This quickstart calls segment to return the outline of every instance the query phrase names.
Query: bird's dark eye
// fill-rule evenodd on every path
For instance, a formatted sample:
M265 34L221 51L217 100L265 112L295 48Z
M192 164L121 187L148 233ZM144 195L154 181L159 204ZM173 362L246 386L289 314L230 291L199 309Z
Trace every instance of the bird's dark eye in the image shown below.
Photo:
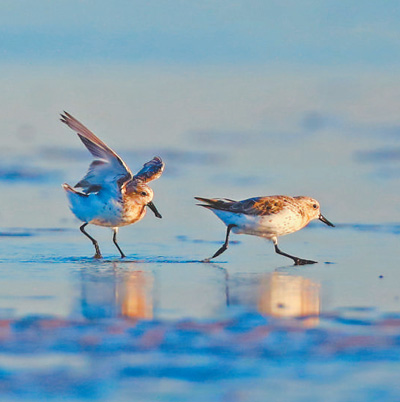
M141 195L145 197L147 196L147 193L144 191L143 192L142 190Z
M313 204L313 208L316 209L318 208L317 204Z

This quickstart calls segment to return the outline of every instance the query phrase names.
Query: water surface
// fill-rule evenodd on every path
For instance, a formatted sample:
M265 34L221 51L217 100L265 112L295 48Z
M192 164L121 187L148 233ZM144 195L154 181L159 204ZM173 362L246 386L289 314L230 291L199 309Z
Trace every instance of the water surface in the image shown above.
M273 394L279 400L398 400L400 396L398 383L400 310L398 247L400 228L398 82L395 77L374 70L359 76L356 72L315 73L230 69L187 70L127 69L88 72L70 68L51 68L20 72L5 67L0 80L3 85L20 73L18 84L9 89L0 130L5 133L0 164L1 207L0 256L0 396L6 400L66 399L70 400L213 401L261 401ZM105 259L95 262L91 243L78 231L79 223L70 213L60 184L76 184L92 159L75 134L56 120L63 108L73 114L116 150L134 171L158 153L167 163L163 177L152 184L156 205L164 219L155 219L151 212L138 224L119 230L119 242L128 258L120 260L107 229L91 227L87 230L98 239ZM274 253L272 244L256 237L233 235L230 249L209 265L199 262L217 251L225 237L225 227L211 212L196 206L193 196L239 198L273 194L308 195L320 200L322 213L337 226L331 229L317 221L298 233L280 239L281 250L320 262L312 266L294 267L289 260Z

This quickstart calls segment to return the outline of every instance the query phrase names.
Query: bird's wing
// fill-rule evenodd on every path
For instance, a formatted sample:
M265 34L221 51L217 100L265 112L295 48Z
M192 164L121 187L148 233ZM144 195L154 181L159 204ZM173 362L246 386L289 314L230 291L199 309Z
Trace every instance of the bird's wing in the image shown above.
M272 197L256 197L241 201L236 207L237 212L243 213L249 215L265 216L270 215L276 214L282 211L285 207L285 202L284 197L278 196L274 196Z
M115 188L119 191L122 185L132 178L132 173L122 159L110 148L81 123L66 111L61 116L61 121L77 133L82 142L90 152L96 159L90 165L87 173L82 180L80 180L74 187L81 187L85 193L96 192L106 185L112 187L115 183Z
M195 197L198 200L204 203L199 205L211 209L216 209L241 214L262 216L275 214L281 211L285 208L285 196L274 196L272 197L256 197L240 201L235 201L227 199L210 199Z
M142 169L134 176L134 179L139 180L145 183L159 178L163 172L165 164L163 162L161 158L157 156L148 162L144 164Z

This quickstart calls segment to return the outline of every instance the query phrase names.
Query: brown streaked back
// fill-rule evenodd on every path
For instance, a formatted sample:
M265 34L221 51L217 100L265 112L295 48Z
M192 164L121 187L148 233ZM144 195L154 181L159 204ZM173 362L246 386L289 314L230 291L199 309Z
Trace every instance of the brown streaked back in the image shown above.
M288 204L295 205L297 204L294 198L287 196L268 196L264 197L255 197L240 201L236 201L228 199L210 199L198 197L194 197L205 204L197 204L200 206L211 209L222 210L234 213L261 216L276 214L283 210Z

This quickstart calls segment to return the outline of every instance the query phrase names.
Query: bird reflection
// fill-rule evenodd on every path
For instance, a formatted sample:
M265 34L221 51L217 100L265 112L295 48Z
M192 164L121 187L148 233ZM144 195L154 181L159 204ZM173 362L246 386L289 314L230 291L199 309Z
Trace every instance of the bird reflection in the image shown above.
M310 279L299 276L292 276L277 272L275 272L261 279L258 303L258 309L260 313L277 317L308 317L303 320L304 326L315 327L319 322L318 316L320 312L320 285Z
M125 317L143 319L152 319L154 314L153 292L154 282L153 275L147 272L139 271L134 271L126 274L123 281L119 283L117 287L116 302L120 309L120 314Z
M121 317L132 319L174 319L189 318L198 319L221 317L226 311L229 300L228 280L226 270L210 265L206 270L203 266L195 265L189 270L185 264L172 264L166 269L153 272L149 270L147 265L136 262L111 262L103 264L99 267L91 266L91 270L86 266L81 269L81 314L88 319L95 319Z
M113 263L104 269L90 271L82 270L82 287L81 310L83 316L89 319L93 319L119 317L126 317L132 319L152 319L154 314L154 303L153 298L154 278L152 273L140 270L137 263L132 263L132 267L127 264L120 265Z
M247 310L255 310L264 315L278 317L304 317L301 321L305 326L312 327L319 323L318 317L320 312L320 285L310 279L300 276L294 276L279 272L264 274L237 274L229 275L226 270L217 266L207 267L210 269L193 269L189 271L185 266L173 265L167 270L157 271L157 277L138 263L114 262L107 264L102 264L101 268L88 270L86 265L82 270L81 314L88 319L94 319L122 317L132 320L162 318L172 319L189 318L214 318L224 316L229 309L243 308Z

